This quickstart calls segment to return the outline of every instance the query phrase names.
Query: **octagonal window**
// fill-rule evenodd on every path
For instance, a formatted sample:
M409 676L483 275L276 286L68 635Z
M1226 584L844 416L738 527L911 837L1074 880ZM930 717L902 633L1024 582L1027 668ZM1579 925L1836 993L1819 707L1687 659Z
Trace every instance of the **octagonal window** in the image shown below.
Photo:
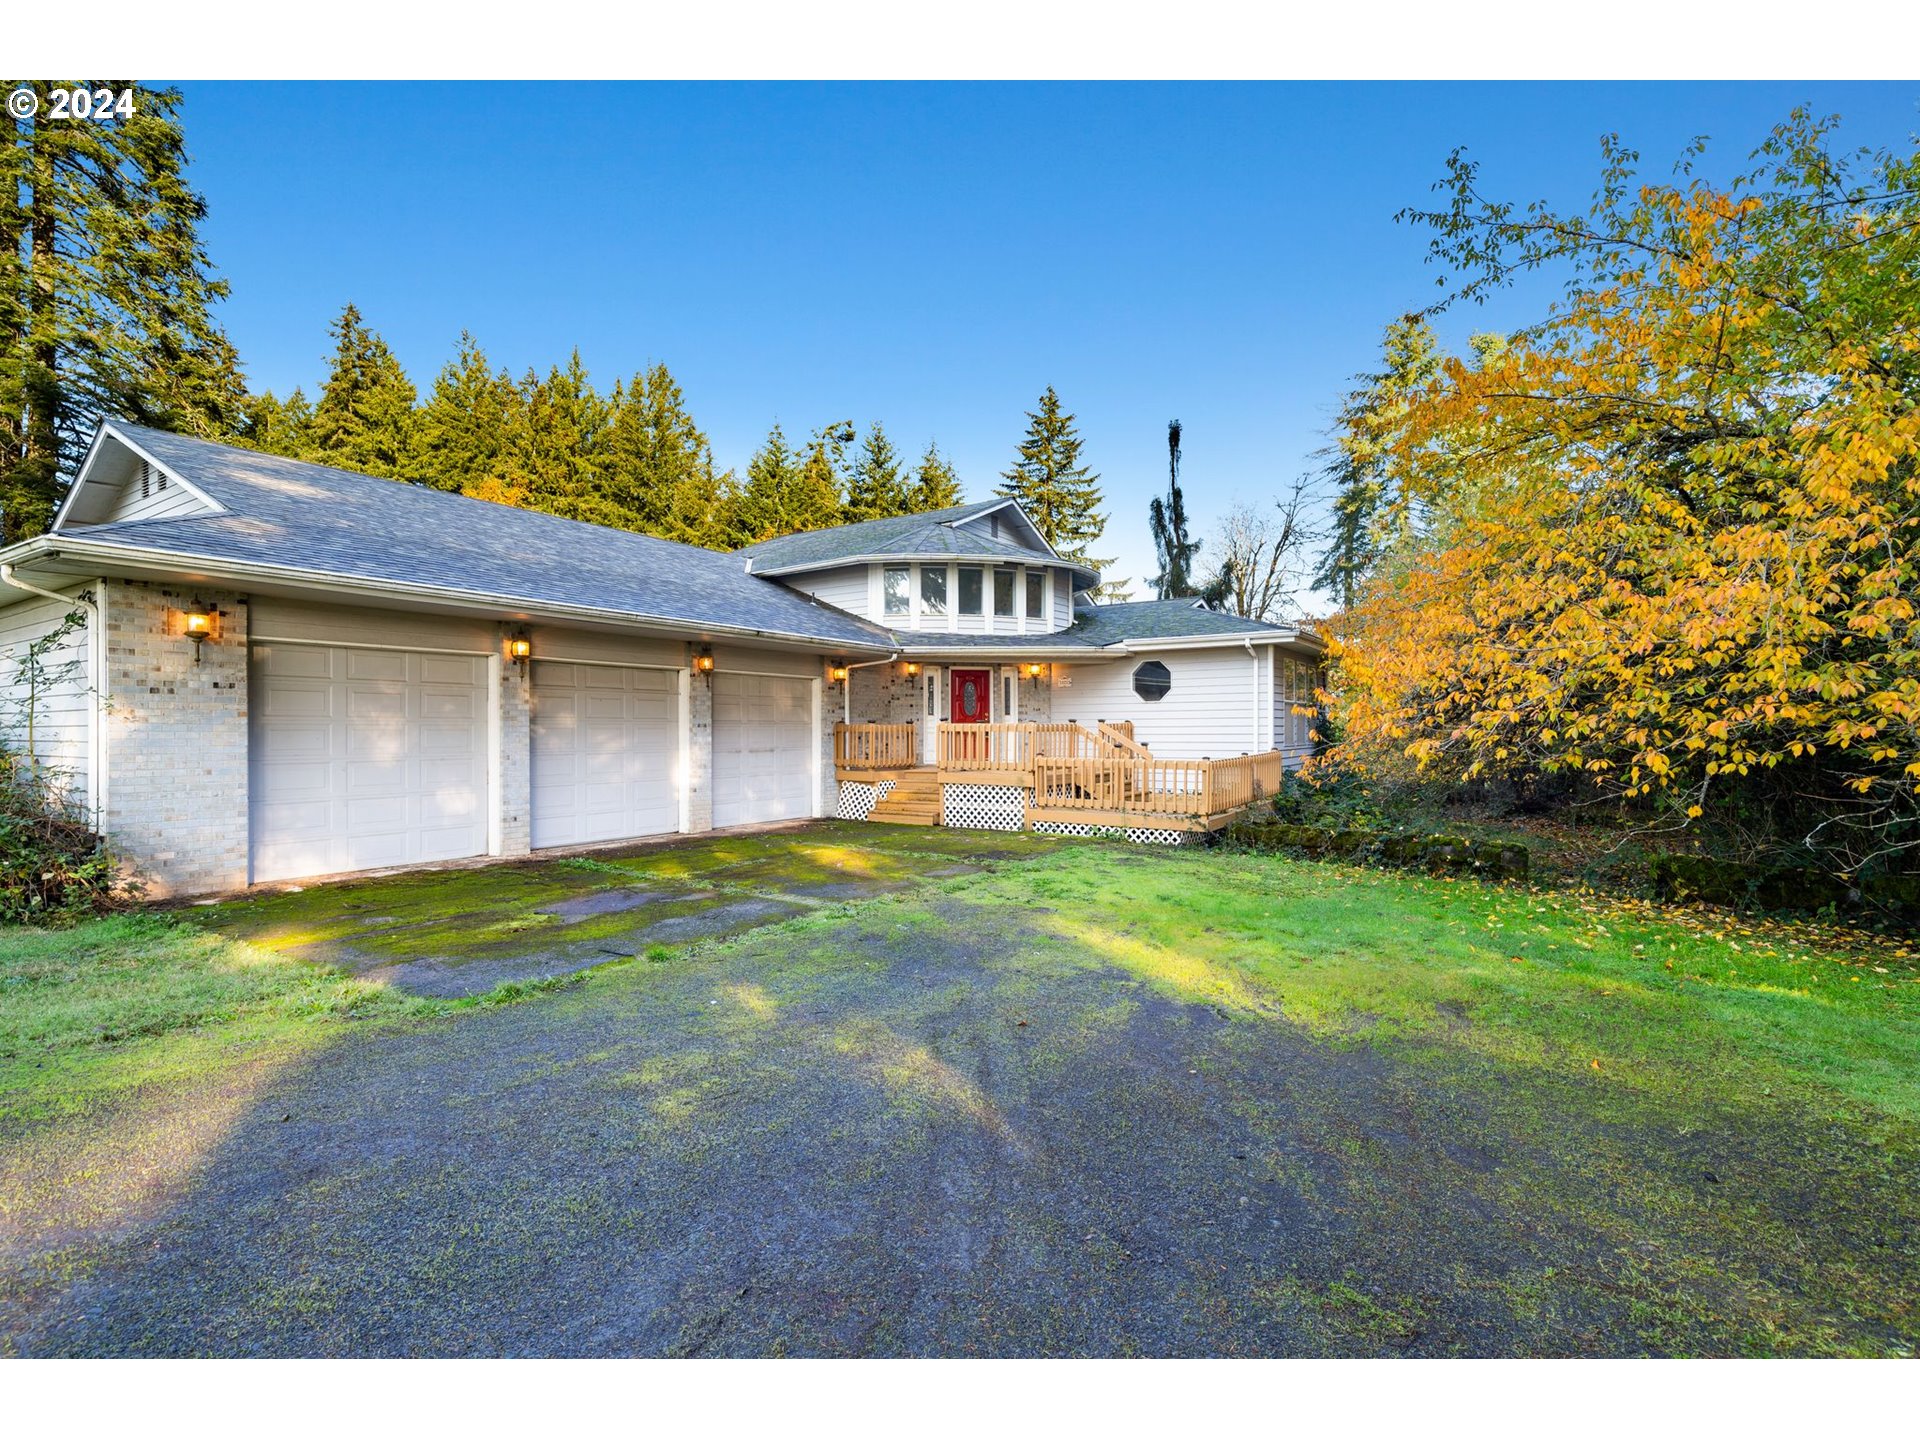
M1134 670L1132 679L1135 692L1143 701L1158 702L1169 693L1171 686L1171 676L1168 667L1160 661L1148 661L1142 663Z

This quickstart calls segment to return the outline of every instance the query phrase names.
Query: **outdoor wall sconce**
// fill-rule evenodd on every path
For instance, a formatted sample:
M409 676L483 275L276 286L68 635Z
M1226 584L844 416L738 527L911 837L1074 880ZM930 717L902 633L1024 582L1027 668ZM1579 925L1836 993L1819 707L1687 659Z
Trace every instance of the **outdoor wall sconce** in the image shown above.
M508 653L513 662L524 666L531 654L531 643L529 638L525 636L515 636L508 641Z
M714 657L710 648L704 648L693 655L693 670L700 674L711 674L714 669Z
M1030 663L1026 667L1028 678L1036 680L1040 678L1043 668L1041 664L1037 663Z
M845 663L841 661L834 661L829 670L829 679L836 683L846 681L848 674L848 669Z
M194 646L196 664L200 663L203 644L215 635L215 612L195 610L183 613L182 631Z
M909 678L918 677L921 672L921 666L915 662L906 662L904 669L905 673Z

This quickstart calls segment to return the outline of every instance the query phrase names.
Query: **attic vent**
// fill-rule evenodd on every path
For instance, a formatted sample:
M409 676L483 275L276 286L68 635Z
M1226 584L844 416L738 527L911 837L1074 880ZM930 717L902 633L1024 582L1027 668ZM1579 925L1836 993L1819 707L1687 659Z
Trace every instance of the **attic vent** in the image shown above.
M140 473L140 495L143 500L149 498L151 494L151 466L142 460L139 467Z

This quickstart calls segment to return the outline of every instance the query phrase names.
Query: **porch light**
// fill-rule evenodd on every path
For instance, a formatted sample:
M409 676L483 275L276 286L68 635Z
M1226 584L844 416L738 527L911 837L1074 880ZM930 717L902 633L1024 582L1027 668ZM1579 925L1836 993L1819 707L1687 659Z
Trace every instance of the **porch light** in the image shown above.
M836 661L831 664L829 671L829 679L834 682L843 682L847 679L848 673L847 665L842 661Z
M910 678L918 676L921 672L921 667L919 663L915 662L907 662L904 667L905 674Z
M1026 667L1028 678L1036 680L1041 677L1043 666L1039 663L1029 663Z
M531 655L531 643L529 638L525 636L517 636L511 638L508 643L508 652L512 660L516 663L525 663Z
M709 674L714 670L714 658L711 648L704 648L694 654L693 661L693 668L696 673Z
M200 662L203 644L215 634L215 617L213 612L196 610L183 613L182 628L184 635L194 644L196 665Z

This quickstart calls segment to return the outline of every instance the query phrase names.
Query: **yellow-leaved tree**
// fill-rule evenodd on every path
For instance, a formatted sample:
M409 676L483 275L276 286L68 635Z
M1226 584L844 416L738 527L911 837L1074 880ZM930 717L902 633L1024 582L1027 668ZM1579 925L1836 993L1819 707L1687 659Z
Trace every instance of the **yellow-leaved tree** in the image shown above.
M1406 766L1449 778L1573 776L1586 794L1617 797L1662 820L1724 819L1840 870L1903 867L1920 836L1920 256L1920 150L1853 157L1833 153L1830 125L1797 112L1754 154L1751 171L1720 188L1693 177L1697 147L1670 181L1641 182L1631 153L1609 141L1600 188L1585 215L1498 203L1480 194L1475 166L1458 153L1449 162L1448 205L1408 215L1429 227L1450 299L1477 299L1526 271L1560 272L1566 293L1543 320L1466 364L1455 361L1392 413L1381 464L1390 492L1424 518L1402 552L1358 588L1338 650L1341 754L1357 766Z

